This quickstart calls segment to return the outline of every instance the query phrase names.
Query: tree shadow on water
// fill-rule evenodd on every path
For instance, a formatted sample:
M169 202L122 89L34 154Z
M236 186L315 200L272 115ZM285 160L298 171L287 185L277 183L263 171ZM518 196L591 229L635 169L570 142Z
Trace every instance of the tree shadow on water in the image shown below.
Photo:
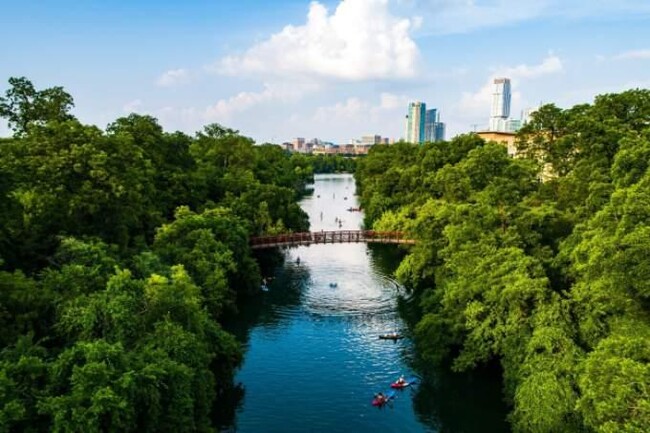
M422 423L432 427L440 433L507 433L511 431L510 427L506 420L508 408L503 399L501 374L498 368L493 366L480 368L468 373L455 373L451 371L449 366L442 366L428 373L423 381L413 392L413 403L416 414Z
M245 389L242 383L237 383L225 388L218 395L213 406L211 415L212 421L218 432L237 432L236 421L236 416L238 411L243 405L245 394Z
M233 334L246 347L250 337L250 333L255 327L262 326L270 328L280 327L289 320L293 311L298 309L303 301L304 288L308 286L311 277L309 268L293 262L286 262L282 253L276 253L275 257L260 262L260 268L267 281L268 291L260 291L252 295L239 299L236 313L225 318L224 328Z

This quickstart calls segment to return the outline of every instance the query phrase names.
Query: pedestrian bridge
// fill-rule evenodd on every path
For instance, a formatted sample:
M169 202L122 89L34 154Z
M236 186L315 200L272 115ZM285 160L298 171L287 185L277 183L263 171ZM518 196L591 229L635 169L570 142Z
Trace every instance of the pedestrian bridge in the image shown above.
M327 231L295 233L267 236L251 237L250 242L252 249L258 249L295 246L301 246L315 244L342 243L372 243L395 244L416 244L415 240L408 238L405 233L397 231L388 232L384 231L360 230L341 230L337 231Z

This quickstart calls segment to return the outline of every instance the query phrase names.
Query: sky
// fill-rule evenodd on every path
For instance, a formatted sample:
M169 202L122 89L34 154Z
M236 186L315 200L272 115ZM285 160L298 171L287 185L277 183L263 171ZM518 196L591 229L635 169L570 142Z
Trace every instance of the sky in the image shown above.
M549 102L565 108L590 101L597 95L635 88L650 88L650 0L345 0L341 1L263 0L0 0L0 93L5 93L8 77L26 76L38 89L61 85L76 99L73 113L82 121L104 128L117 118L133 112L155 116L167 131L179 130L192 134L215 121L262 142L282 143L295 137L316 138L341 144L370 133L400 139L404 130L404 118L410 101L425 101L428 108L437 108L447 127L447 137L487 127L490 108L491 81L499 75L512 78L512 117L518 118L522 110ZM10 135L5 123L0 122L0 136Z

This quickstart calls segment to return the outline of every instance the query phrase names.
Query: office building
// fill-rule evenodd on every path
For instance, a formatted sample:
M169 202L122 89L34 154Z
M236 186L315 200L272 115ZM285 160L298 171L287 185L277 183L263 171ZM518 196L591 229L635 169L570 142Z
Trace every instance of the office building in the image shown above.
M360 144L365 145L370 145L381 144L382 142L382 137L379 135L367 135L361 137Z
M294 152L295 151L303 151L305 147L305 138L301 137L297 137L292 140L292 144Z
M518 119L509 119L505 121L503 132L516 132L521 128L522 124L522 120Z
M426 110L425 121L425 136L424 141L431 142L435 141L435 134L436 124L438 121L438 114L437 109L433 108L435 109L430 109Z
M425 141L425 130L426 108L426 104L418 101L419 102L410 102L408 110L408 114L406 118L406 122L405 141L411 143L421 143Z
M446 131L445 123L437 121L435 124L434 142L443 141L445 140L445 129Z
M444 140L445 132L445 127L444 123L440 122L440 114L437 109L430 109L426 110L425 123L425 135L424 142L435 142Z
M505 131L506 121L510 116L511 94L511 84L509 78L498 78L494 80L493 87L491 113L489 131Z
M532 115L537 111L539 107L530 107L522 111L522 117L521 115L522 121L522 125L524 125L528 123L528 122L532 120Z

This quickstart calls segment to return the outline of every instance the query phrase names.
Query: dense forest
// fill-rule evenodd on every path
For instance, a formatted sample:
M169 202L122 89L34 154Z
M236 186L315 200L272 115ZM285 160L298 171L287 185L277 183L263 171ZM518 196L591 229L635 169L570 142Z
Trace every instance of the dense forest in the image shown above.
M0 139L0 391L0 432L164 432L215 431L210 416L219 405L219 394L232 384L233 373L243 355L235 338L220 327L223 315L236 309L236 298L259 291L260 272L248 246L249 235L308 230L308 218L296 201L313 179L310 161L289 155L274 145L255 146L252 140L214 123L195 135L164 131L153 117L134 114L116 120L104 130L83 124L70 114L74 99L60 87L38 90L26 78L11 78L4 97L0 97L0 115L15 133L11 138Z
M649 90L631 90L623 93L598 96L593 103L562 110L552 104L541 107L517 136L518 158L509 158L505 147L469 133L447 142L412 145L374 146L368 157L358 162L356 175L368 226L380 230L404 230L419 241L398 267L397 276L420 297L421 317L414 330L418 347L430 365L452 360L452 369L462 372L498 361L504 378L504 394L511 407L510 422L515 432L547 433L556 432L650 432L650 97Z
M349 173L354 173L356 166L356 159L361 157L345 157L341 155L303 154L296 153L291 156L295 160L296 165L305 166L311 166L314 174Z

